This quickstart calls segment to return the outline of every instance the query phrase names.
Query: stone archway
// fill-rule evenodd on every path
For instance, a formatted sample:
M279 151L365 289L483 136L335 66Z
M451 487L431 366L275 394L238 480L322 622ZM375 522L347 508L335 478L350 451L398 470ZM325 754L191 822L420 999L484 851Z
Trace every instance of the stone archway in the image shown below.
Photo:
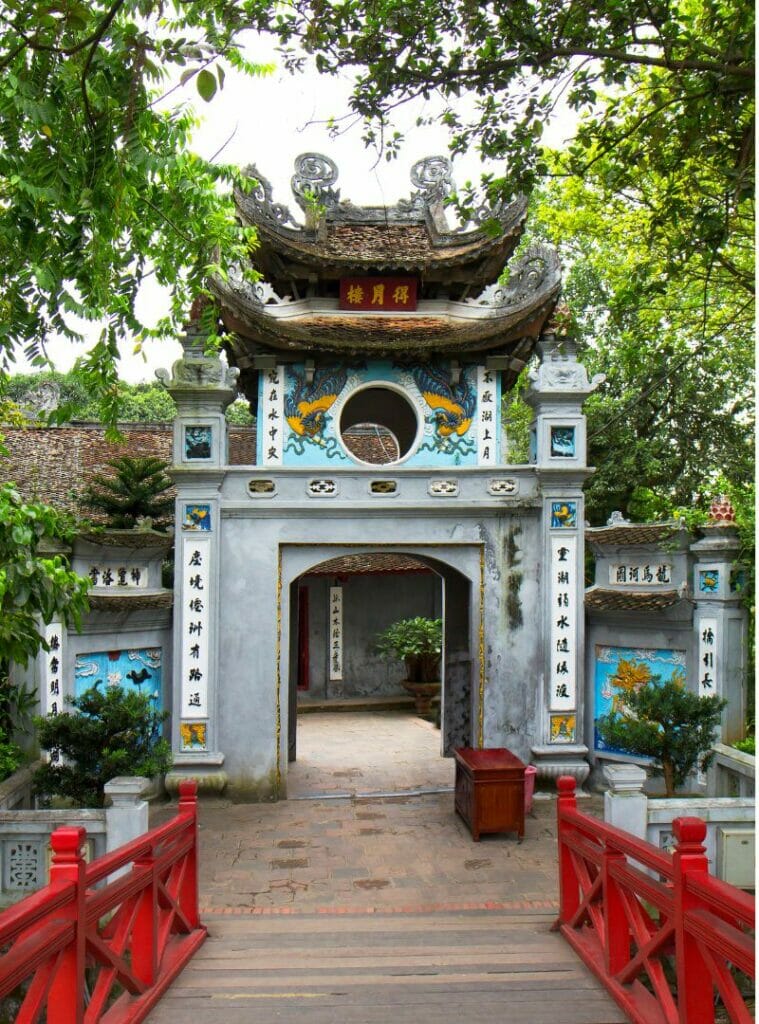
M326 619L329 584L353 582L346 625L349 630L359 624L359 644L395 619L420 614L444 618L444 637L442 674L440 755L450 757L456 746L479 745L482 688L480 643L481 593L475 585L481 574L481 553L478 545L398 545L354 547L343 545L298 545L295 551L284 545L282 553L281 675L281 715L283 736L287 738L288 762L296 757L297 682L302 676L302 654L298 646L304 630L298 618L304 584L318 579L319 585L312 587L308 599L309 615ZM372 561L375 569L393 574L392 586L397 594L391 610L378 615L376 606L361 609L356 605L369 594ZM414 572L418 580L426 577L426 607L414 607L408 578ZM312 633L311 655L325 659L324 628L321 638ZM355 672L355 651L347 660L350 672ZM336 691L342 697L351 692L340 684ZM439 598L430 596L430 583L438 590ZM419 597L424 598L424 587L418 587ZM321 669L323 684L325 669L323 661ZM322 694L325 686L315 688Z

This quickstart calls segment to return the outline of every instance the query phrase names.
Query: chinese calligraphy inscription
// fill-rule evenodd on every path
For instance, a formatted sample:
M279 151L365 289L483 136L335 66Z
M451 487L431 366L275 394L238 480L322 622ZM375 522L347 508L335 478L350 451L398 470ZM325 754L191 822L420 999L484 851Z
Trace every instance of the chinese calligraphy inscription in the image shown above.
M260 456L259 461L262 465L281 466L283 462L283 445L285 429L284 400L286 385L286 371L284 365L278 365L270 369L262 372L260 378L260 396L259 407L261 411L259 421L264 427L259 427L259 444Z
M343 587L331 587L329 594L329 607L330 611L329 628L329 681L340 681L343 677Z
M550 637L549 665L550 707L552 711L569 711L575 709L576 703L577 604L577 571L576 560L577 538L573 536L551 538L550 593L549 599ZM568 742L563 736L560 741Z
M184 536L182 540L181 550L182 564L182 621L181 630L182 717L188 719L206 719L208 714L207 700L209 661L209 598L211 545L209 536Z
M700 620L699 627L698 666L698 692L700 697L713 695L717 692L716 685L717 652L718 640L718 625L716 617L705 617Z
M484 366L478 366L477 371L478 465L496 465L498 461L498 435L500 427L499 408L500 410L498 374Z

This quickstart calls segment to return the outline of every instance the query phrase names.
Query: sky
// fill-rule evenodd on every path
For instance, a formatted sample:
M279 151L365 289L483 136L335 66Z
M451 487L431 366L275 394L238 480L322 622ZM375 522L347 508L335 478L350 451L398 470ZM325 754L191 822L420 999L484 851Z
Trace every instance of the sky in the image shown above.
M314 151L328 155L338 164L340 196L357 204L392 205L412 192L409 174L413 163L425 156L447 154L448 132L440 125L416 127L416 117L434 114L443 109L441 103L419 101L398 110L396 120L406 139L399 157L389 162L363 146L360 123L333 138L326 123L331 118L340 118L347 113L352 81L351 76L324 76L311 69L294 77L282 68L271 39L249 32L245 39L245 56L259 64L280 64L274 74L252 79L227 68L223 89L207 104L198 97L193 80L170 98L190 100L203 121L194 138L192 148L201 155L244 166L253 162L274 187L274 200L289 205L296 218L300 214L289 187L295 159L301 152ZM121 376L130 383L154 379L155 369L168 368L181 354L179 343L147 341L142 355L134 355L129 344L122 351ZM504 172L502 164L484 164L474 151L454 161L453 172L455 182L478 181L482 171ZM138 311L151 323L167 310L167 297L155 283L144 284ZM68 370L84 349L53 339L46 347L58 370ZM545 141L559 146L571 127L560 119ZM79 328L94 341L98 327L82 323Z

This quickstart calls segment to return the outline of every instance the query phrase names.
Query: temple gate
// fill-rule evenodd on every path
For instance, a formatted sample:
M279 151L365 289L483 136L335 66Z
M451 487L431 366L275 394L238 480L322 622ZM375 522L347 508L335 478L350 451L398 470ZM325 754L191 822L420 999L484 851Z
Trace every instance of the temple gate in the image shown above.
M325 157L309 153L297 159L291 187L304 218L299 223L255 168L247 168L251 188L236 194L239 216L258 230L255 282L245 274L212 283L226 335L229 366L203 353L202 339L191 327L183 341L184 355L163 378L178 404L173 443L177 504L173 721L174 779L189 776L245 799L285 797L293 686L297 668L297 587L327 563L335 575L320 615L329 615L347 559L388 556L410 559L439 577L445 630L442 745L507 746L546 777L569 773L581 782L589 772L584 739L583 482L588 475L582 402L593 389L569 339L558 337L550 321L560 292L560 270L554 250L538 245L511 260L525 222L526 201L478 212L475 225L450 227L444 204L452 189L448 161L432 157L413 166L411 197L390 208L362 208L340 200L335 165ZM501 401L535 351L541 357L526 396L534 412L530 464L506 465ZM224 411L240 387L257 413L257 462L249 466L229 466ZM378 625L393 618L386 601ZM340 635L339 654L351 638ZM497 283L508 263L508 281Z

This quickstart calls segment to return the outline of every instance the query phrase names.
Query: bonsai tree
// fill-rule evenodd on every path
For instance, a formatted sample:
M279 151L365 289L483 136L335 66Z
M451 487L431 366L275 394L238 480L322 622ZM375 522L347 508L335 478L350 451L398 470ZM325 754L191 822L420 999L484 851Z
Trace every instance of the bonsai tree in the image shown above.
M173 497L166 493L173 484L165 472L168 464L156 457L141 457L123 456L106 463L114 472L110 474L99 473L94 475L83 494L84 500L90 507L106 514L108 526L117 529L130 529L136 525L139 518L151 518L158 527L167 525L174 506Z
M433 619L422 617L417 617L398 621L390 626L375 637L375 650L386 660L401 659L405 661L408 682L430 682L439 680L440 657L442 646L442 619Z
M715 695L702 697L687 690L682 680L677 678L661 683L659 676L652 676L647 682L625 694L624 709L601 717L597 722L598 733L608 746L634 754L654 758L653 774L663 776L667 796L671 797L697 766L704 772L714 759L713 745L715 732L727 701Z
M80 806L104 806L104 785L114 777L125 775L153 776L166 772L172 764L170 745L160 734L160 727L169 712L155 712L147 694L110 687L104 692L100 691L101 679L77 698L66 698L76 713L65 712L35 719L41 746L51 752L51 760L35 771L34 786L37 793L70 797Z

